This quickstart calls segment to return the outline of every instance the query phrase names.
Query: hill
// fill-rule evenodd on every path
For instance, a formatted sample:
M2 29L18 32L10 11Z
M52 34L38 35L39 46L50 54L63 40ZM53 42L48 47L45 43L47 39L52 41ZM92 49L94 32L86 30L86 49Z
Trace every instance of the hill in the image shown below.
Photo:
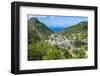
M83 21L77 24L64 29L64 30L58 33L59 34L63 36L66 36L67 38L72 35L75 34L79 34L84 36L87 37L88 28L87 24L88 26L88 22L87 21Z
M39 19L32 17L34 18L30 18L28 21L28 41L31 42L32 40L37 41L35 40L45 39L50 35L52 34L50 33L54 33L49 29L48 28L45 24L44 24L38 20Z

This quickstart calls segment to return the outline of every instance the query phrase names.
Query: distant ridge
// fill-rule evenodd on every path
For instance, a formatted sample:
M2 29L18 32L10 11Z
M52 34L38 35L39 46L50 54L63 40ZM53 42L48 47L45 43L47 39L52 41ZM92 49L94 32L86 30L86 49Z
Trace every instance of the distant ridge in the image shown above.
M88 30L88 26L86 25L88 25L88 21L83 21L77 24L66 28L60 32L58 33L60 34L67 37L68 36L72 34L76 34L79 33L83 34L87 34Z

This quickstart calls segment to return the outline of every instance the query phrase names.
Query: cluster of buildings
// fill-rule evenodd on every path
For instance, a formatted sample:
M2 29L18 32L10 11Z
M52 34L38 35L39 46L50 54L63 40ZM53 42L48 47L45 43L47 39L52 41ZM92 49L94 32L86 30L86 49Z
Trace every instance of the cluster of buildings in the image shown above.
M47 42L48 42L48 46L58 45L60 48L66 49L70 51L73 51L74 49L74 48L71 44L69 40L65 37L58 34L52 34L49 38Z

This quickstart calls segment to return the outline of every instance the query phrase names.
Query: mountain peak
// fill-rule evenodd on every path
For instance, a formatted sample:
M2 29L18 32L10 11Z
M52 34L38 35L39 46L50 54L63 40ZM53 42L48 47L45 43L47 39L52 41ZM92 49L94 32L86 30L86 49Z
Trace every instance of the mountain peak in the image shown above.
M33 17L34 18L30 18L28 21L28 32L29 36L28 34L29 40L29 41L34 40L36 41L36 39L44 39L49 36L52 32L52 31L47 28L45 24L41 23L38 19Z
M29 19L30 23L34 23L32 22L36 23L39 23L39 20L37 18L33 17Z

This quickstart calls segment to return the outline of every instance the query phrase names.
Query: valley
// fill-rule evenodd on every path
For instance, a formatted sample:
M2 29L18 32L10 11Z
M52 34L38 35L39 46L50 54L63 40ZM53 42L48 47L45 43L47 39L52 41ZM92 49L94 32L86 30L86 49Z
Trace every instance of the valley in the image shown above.
M86 58L88 57L87 53L88 47L87 48L88 44L88 32L87 34L88 26L88 22L86 21L79 22L79 23L66 28L59 32L54 32L50 29L43 23L38 20L39 19L32 17L34 18L29 19L28 22L28 59L29 61L36 60L48 60L65 59L81 59Z

